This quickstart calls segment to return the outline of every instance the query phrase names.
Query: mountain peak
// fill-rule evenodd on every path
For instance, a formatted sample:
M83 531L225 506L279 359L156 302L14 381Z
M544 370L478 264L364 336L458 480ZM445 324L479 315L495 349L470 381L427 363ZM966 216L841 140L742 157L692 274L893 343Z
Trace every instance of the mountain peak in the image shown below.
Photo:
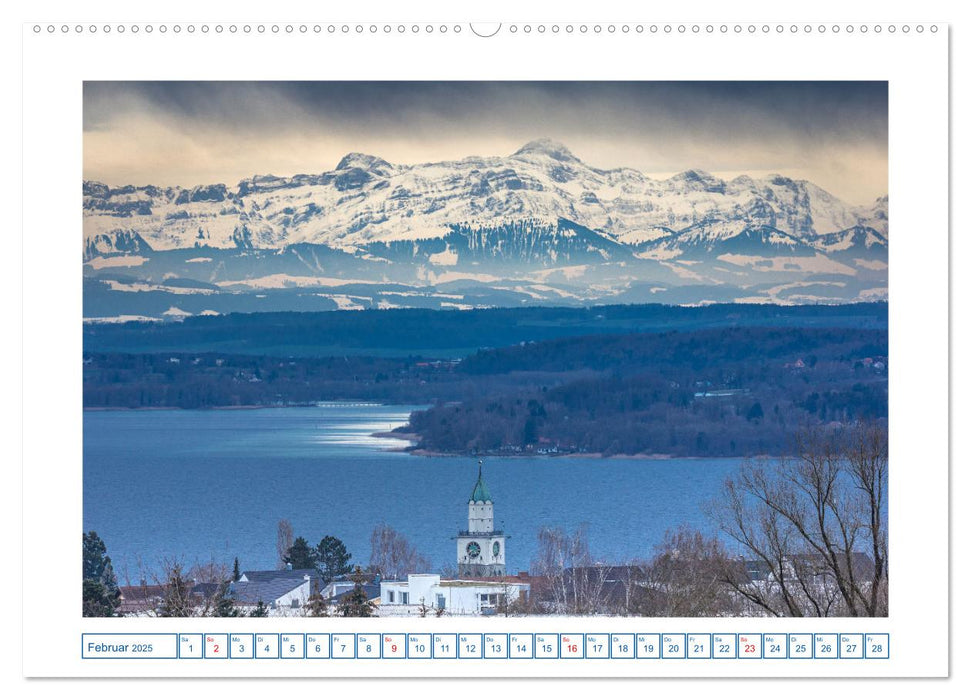
M579 162L579 159L575 157L571 151L563 144L550 138L540 138L527 143L514 153L513 157L522 155L533 154L537 154L544 155L559 161L572 162Z
M678 173L671 177L672 180L695 181L704 181L715 180L714 176L706 171L698 169L689 169Z
M698 191L703 191L722 194L725 194L726 183L722 180L705 171L697 169L690 169L679 173L669 178L670 181L677 182L691 190Z
M380 174L387 174L391 169L391 164L379 157L368 154L357 152L351 152L344 156L337 166L337 170L342 170L348 168L356 167L369 172L374 172Z

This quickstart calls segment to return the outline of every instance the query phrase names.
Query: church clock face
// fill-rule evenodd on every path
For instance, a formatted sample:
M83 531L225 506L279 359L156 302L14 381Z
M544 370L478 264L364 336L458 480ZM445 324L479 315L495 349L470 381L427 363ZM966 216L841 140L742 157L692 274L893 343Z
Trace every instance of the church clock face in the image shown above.
M492 552L494 557L498 557L500 552L500 546L499 542L494 542L492 548Z
M481 552L480 545L476 542L473 541L468 544L466 548L467 553L470 558L478 558Z

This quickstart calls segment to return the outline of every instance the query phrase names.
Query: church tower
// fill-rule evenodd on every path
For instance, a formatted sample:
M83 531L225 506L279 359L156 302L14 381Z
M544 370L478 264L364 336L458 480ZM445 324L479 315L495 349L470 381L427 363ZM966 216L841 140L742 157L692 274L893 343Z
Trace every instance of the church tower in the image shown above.
M493 503L491 496L482 476L482 461L479 460L478 478L468 503L468 529L459 532L457 539L457 550L458 576L463 577L477 577L502 576L506 575L505 558L506 537L502 531L495 529Z

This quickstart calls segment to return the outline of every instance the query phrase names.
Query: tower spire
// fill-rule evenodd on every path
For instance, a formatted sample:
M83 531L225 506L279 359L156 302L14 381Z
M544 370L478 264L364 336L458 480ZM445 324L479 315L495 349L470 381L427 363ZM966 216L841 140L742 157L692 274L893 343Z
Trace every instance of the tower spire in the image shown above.
M470 501L475 502L491 502L491 496L484 482L482 474L482 462L481 458L478 462L478 476Z

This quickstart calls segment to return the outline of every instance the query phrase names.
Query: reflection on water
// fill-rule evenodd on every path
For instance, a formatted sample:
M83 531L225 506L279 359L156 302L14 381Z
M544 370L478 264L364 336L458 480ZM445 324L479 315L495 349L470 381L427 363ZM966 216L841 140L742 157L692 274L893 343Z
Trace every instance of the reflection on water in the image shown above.
M397 417L396 421L384 422L337 423L319 426L319 431L310 438L311 442L319 444L350 445L365 447L380 450L401 450L413 443L405 439L391 437L383 434L407 423L408 413L404 413ZM333 404L328 404L327 408L336 408Z

